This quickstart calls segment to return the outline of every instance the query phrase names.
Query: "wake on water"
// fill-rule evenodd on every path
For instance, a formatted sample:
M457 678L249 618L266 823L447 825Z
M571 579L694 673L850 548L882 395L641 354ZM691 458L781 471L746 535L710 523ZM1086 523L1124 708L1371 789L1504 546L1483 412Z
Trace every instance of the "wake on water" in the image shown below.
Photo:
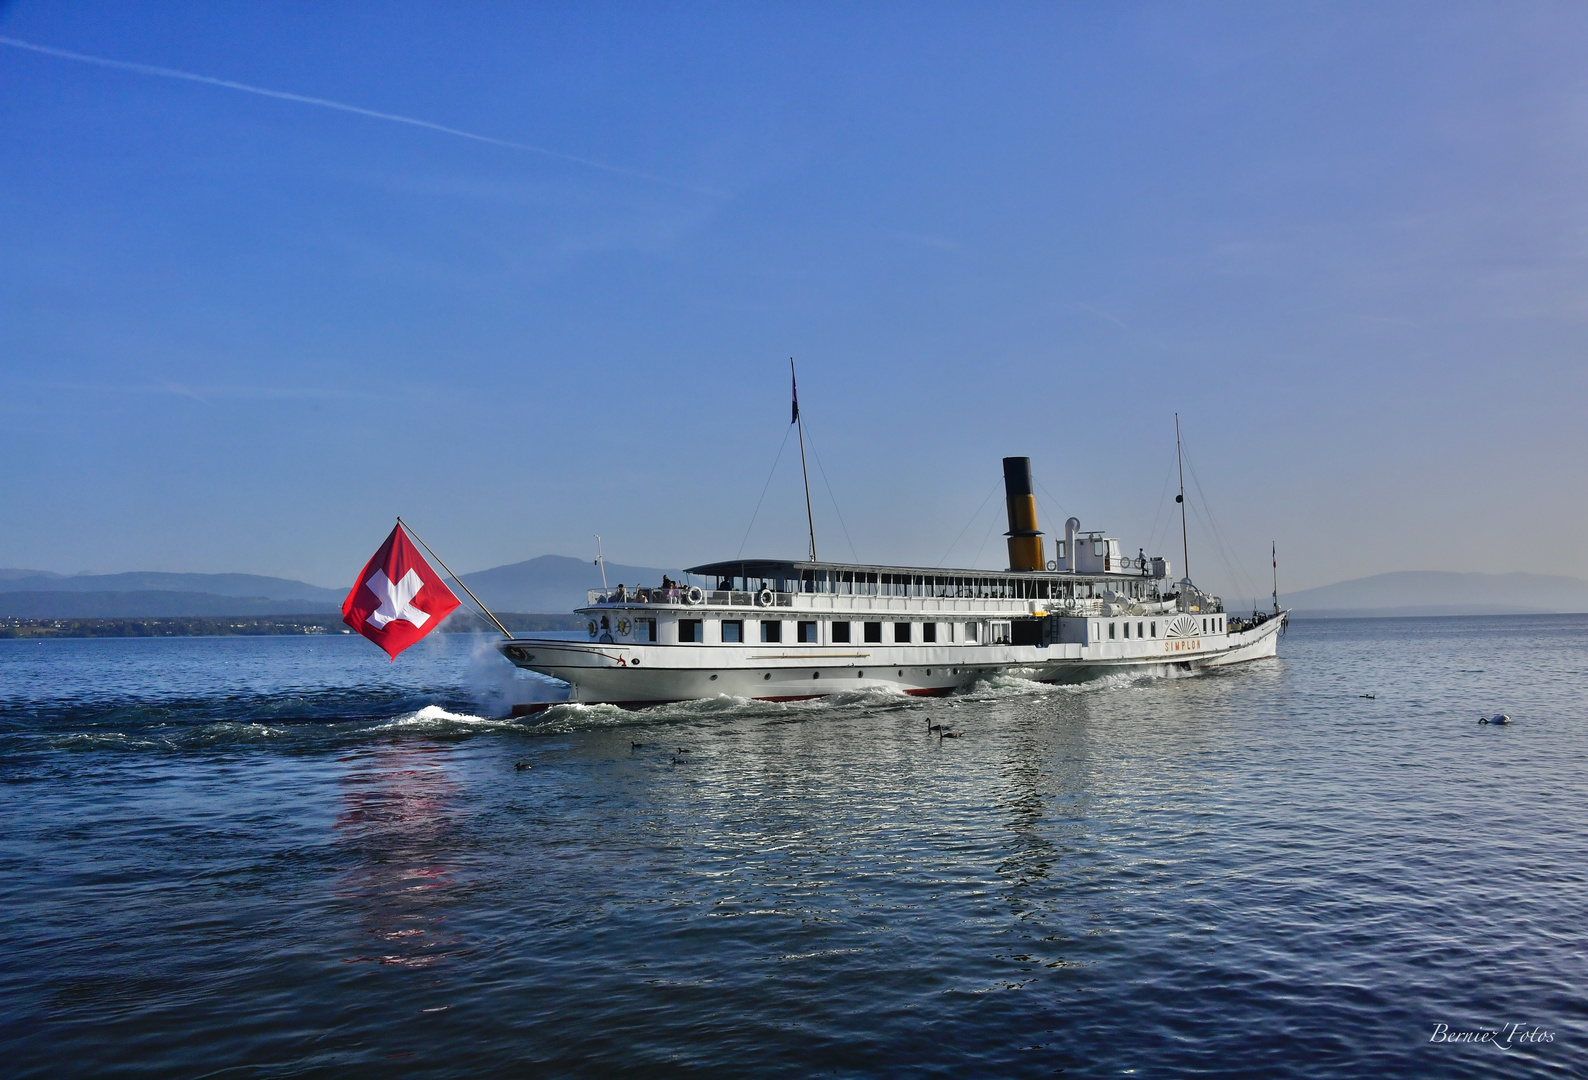
M394 732L432 736L446 736L469 735L493 731L524 731L529 727L519 720L507 718L495 718L452 712L440 706L432 705L363 729L369 733L383 733Z
M393 739L463 740L482 735L548 735L607 728L700 722L729 717L775 723L796 723L854 711L881 713L987 704L1013 698L1058 697L1119 691L1165 678L1185 678L1189 674L1172 668L1122 672L1075 684L1046 684L1005 673L989 674L947 698L923 699L890 687L849 690L799 702L774 702L727 696L659 705L634 712L609 705L558 702L534 717L508 717L513 704L566 697L567 685L505 665L486 641L471 654L464 684L447 693L391 693L369 688L344 688L281 694L228 694L215 697L100 703L97 708L56 708L43 743L56 750L145 752L242 751L264 747L310 749L346 747ZM448 705L434 704L436 696L451 700Z
M1166 667L1107 674L1092 680L1070 684L1049 684L1004 673L988 674L946 698L928 699L909 695L894 687L881 687L844 691L802 701L776 702L724 695L706 699L660 704L640 710L626 710L613 705L564 702L552 706L523 725L525 730L549 733L651 724L657 722L702 720L730 714L737 718L762 718L770 722L786 722L837 710L861 709L875 712L953 707L961 704L986 703L1020 697L1061 697L1123 690L1160 680L1195 677L1198 673Z

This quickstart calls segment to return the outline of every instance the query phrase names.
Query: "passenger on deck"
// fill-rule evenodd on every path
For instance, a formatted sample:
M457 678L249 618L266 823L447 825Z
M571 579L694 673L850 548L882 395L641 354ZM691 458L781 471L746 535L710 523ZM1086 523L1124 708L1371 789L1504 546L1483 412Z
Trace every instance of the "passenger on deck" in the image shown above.
M626 602L627 598L627 592L624 584L620 583L613 594L613 598L614 602L621 603Z

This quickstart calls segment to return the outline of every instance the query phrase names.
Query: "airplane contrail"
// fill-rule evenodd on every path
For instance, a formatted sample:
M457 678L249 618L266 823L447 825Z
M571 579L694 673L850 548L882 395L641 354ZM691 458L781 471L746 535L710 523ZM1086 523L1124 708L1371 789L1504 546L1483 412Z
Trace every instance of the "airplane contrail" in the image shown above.
M648 181L698 193L721 197L724 193L679 182L669 178L609 164L543 147L471 132L420 119L366 108L332 100L265 88L229 80L163 67L84 54L0 35L0 45L64 59L140 74L187 81L399 123L501 147L533 153L610 173Z

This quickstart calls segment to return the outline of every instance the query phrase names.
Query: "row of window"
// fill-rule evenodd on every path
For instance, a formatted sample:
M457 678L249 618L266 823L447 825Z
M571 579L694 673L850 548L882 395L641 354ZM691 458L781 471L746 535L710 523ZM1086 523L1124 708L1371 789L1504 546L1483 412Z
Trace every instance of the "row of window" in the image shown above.
M918 639L922 644L936 644L939 640L939 624L934 622L917 623L905 621L888 624L879 621L860 623L860 643L883 644L885 626L891 626L889 640L896 644L909 644ZM704 643L704 621L699 619L680 619L678 625L679 643ZM745 641L745 620L723 620L720 624L721 642L726 643L741 643ZM829 644L849 644L855 642L853 623L832 621L829 625ZM794 642L801 644L820 644L817 621L796 621ZM764 643L780 643L783 639L783 621L765 620L759 622L759 640ZM979 623L966 623L964 641L975 643L979 636ZM944 627L944 640L953 641L955 634L954 624Z
M1135 625L1136 629L1135 634L1137 638L1149 637L1157 638L1157 622L1142 622L1138 621ZM1127 639L1131 638L1131 623L1127 620L1123 625L1123 637ZM1110 622L1108 626L1108 638L1112 640L1116 638L1116 623ZM1146 628L1144 633L1144 624Z
M1201 620L1203 633L1222 633L1225 629L1224 615L1205 617ZM1139 639L1146 637L1156 638L1158 634L1157 622L1141 620L1135 623L1135 637ZM1122 637L1129 640L1132 635L1132 624L1128 620L1120 624L1109 622L1107 631L1109 640L1116 639L1116 626L1122 626Z
M860 643L883 644L885 627L891 626L890 643L909 644L918 640L923 644L939 643L939 624L935 622L918 623L902 621L889 624L879 621L860 622ZM1157 621L1139 620L1134 623L1127 621L1107 623L1107 639L1130 638L1141 638L1158 638ZM680 619L678 625L679 643L704 643L704 619ZM943 624L943 640L950 643L956 639L956 630L963 625L963 642L970 644L979 643L981 623L968 622L963 624ZM720 638L723 643L745 643L745 620L722 620ZM794 642L800 644L820 644L817 621L796 621ZM759 620L759 641L769 643L782 643L784 622L775 620ZM829 644L855 643L853 624L849 622L830 622L829 627ZM657 642L656 619L634 619L635 638L642 642ZM990 641L994 644L1010 643L1010 622L993 621ZM1202 633L1222 633L1226 630L1224 615L1201 618Z

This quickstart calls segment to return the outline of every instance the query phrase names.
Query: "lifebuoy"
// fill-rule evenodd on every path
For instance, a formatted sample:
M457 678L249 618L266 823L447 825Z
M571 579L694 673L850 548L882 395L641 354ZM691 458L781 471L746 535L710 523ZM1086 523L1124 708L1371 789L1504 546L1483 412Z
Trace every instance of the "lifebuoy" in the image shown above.
M617 631L621 634L626 634L629 630L629 623L627 619L620 619L617 624Z
M775 599L773 592L768 588L763 588L758 595L757 599L760 607L771 607Z
M686 602L692 606L701 604L704 600L704 591L698 586L690 586L686 594Z
M597 636L597 625L594 620L590 620L587 625L587 629L590 637L593 639Z
M1054 560L1047 560L1046 567L1047 571L1052 572L1057 571L1057 562Z

